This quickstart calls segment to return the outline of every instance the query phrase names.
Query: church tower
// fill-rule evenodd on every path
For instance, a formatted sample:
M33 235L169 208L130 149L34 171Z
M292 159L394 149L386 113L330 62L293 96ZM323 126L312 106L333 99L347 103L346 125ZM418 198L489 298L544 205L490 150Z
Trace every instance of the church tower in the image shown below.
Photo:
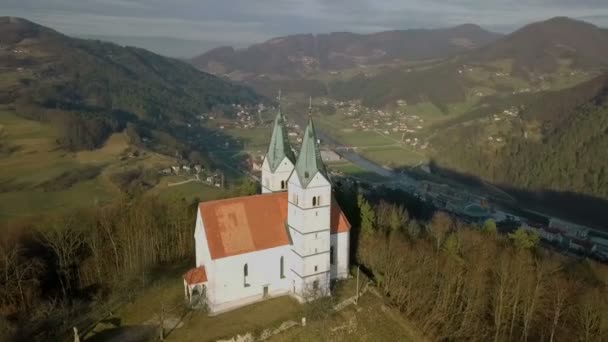
M262 169L262 177L261 181L262 193L267 193L278 192L287 190L288 179L294 168L295 157L288 140L287 130L285 126L286 121L279 108L279 110L274 122L274 125L268 150L263 162Z
M324 165L321 158L314 125L310 116L304 135L301 150L298 156L294 171L289 179L288 194L288 226L292 242L290 263L291 268L292 292L295 297L301 300L307 300L317 295L329 295L330 275L330 245L331 185Z

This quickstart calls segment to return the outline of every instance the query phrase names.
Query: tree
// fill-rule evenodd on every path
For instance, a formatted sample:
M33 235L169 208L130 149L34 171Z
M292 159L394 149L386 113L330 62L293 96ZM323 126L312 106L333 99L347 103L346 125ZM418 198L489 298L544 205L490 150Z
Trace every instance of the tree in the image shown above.
M508 234L509 238L510 238L517 249L522 250L528 250L532 249L537 246L540 240L539 235L533 232L529 232L528 230L523 227L520 227L513 233Z
M395 232L401 230L407 222L409 220L409 216L407 211L403 206L392 205L389 215L389 227L391 232Z
M43 268L42 264L38 258L29 258L25 255L23 247L19 242L13 241L4 241L0 246L0 272L2 275L0 279L0 305L14 305L21 310L28 311L31 305L27 294L36 291Z
M422 230L419 222L415 220L410 220L407 225L407 232L410 237L410 238L414 239L418 238Z
M376 216L375 212L372 207L369 203L363 196L364 195L358 194L358 205L360 210L361 224L361 232L364 234L370 234L375 231L376 227Z
M452 218L445 212L440 211L434 214L428 227L432 236L435 240L436 244L436 250L439 251L444 239L448 232L452 229L453 225Z
M603 302L605 298L599 289L595 288L582 294L576 306L575 318L578 329L579 340L584 341L598 341L602 340L602 327L604 330L604 336L606 329L604 323L606 319L603 313Z
M47 246L54 255L57 263L57 272L64 298L67 299L76 266L79 262L79 253L84 243L84 235L82 231L76 227L76 217L65 215L50 219L46 228L39 231L41 238L40 240L43 245Z
M497 233L497 229L496 222L492 219L487 219L484 223L482 227L482 231L483 233L488 235L495 236Z
M254 181L249 178L244 178L233 190L234 197L235 196L247 196L257 194L260 192L260 186L258 182Z

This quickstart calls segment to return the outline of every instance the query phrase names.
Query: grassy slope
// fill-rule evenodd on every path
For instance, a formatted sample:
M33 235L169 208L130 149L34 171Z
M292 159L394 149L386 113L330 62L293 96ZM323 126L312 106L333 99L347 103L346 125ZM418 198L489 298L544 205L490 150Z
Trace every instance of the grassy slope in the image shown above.
M306 308L289 297L279 297L251 305L213 317L200 310L186 311L183 305L183 284L176 280L183 266L167 269L155 284L142 292L128 304L119 309L115 314L121 324L118 328L99 325L95 331L99 334L91 341L100 341L102 337L107 338L121 336L125 328L142 327L142 324L156 324L155 316L160 310L160 302L165 303L166 317L180 323L176 329L168 329L167 341L213 341L230 338L239 334L251 333L257 336L265 329L275 329L283 322L290 320L298 322L306 315ZM382 300L369 292L361 296L358 307L350 306L338 313L333 313L323 320L308 320L306 329L298 326L271 338L270 341L385 341L389 340L410 341L424 341L425 339L414 327L397 312L383 305ZM334 300L340 301L352 296L356 290L356 280L352 278L341 283L334 293ZM361 283L366 281L362 275Z
M119 189L110 181L109 176L114 173L137 167L152 168L158 169L175 163L173 158L147 151L144 156L121 160L129 146L123 133L117 133L111 136L103 147L95 150L70 153L58 149L55 142L56 133L52 126L35 121L23 119L8 110L1 110L0 115L0 126L5 133L4 141L16 149L13 153L0 157L0 184L3 189L0 193L0 219L9 219L42 214L50 212L91 206L107 202L121 195ZM180 181L184 178L177 179L167 178L160 181L149 193L169 199L178 199L185 198L189 200L197 197L201 199L213 199L221 197L224 192L220 189L193 182L169 188L166 183ZM55 179L62 173L92 166L100 166L102 170L100 174L91 179L80 181L68 188L57 191L45 191L40 187L44 183Z

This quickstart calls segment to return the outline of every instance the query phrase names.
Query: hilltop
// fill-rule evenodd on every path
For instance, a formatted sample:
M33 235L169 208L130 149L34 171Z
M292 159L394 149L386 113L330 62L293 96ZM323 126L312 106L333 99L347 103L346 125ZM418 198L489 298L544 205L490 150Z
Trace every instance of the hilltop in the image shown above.
M608 62L608 30L601 28L589 23L565 17L557 17L544 21L530 24L479 49L467 56L471 61L480 62L489 62L507 59L513 60L513 71L519 74L524 75L531 72L544 73L557 71L561 60L570 60L574 68L586 69L606 66Z
M261 74L281 75L292 77L302 77L313 72L345 69L363 65L374 65L397 61L414 61L441 58L464 52L496 40L501 35L487 31L476 25L466 24L450 28L440 29L419 29L387 31L369 34L357 34L349 32L337 32L326 34L303 34L279 37L239 50L229 47L221 47L207 52L192 59L192 64L203 70L218 74L230 74L234 77L242 77L247 74L254 76Z
M567 87L590 78L608 65L608 30L600 28L588 23L562 17L531 24L485 45L437 63L420 67L410 66L386 67L375 72L366 71L357 74L351 78L339 79L329 83L329 95L341 99L362 99L367 106L380 107L392 104L397 100L404 99L411 103L429 101L449 113L448 105L466 101L471 93L486 95L520 92L533 92L555 88Z

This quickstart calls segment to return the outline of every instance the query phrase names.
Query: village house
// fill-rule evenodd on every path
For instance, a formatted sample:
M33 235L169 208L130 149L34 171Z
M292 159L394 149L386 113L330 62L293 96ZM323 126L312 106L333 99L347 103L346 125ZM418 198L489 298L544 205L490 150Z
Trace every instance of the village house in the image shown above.
M312 118L308 121L299 155L295 156L290 146L284 118L279 111L274 123L270 144L262 165L262 194L199 203L194 234L196 258L195 267L183 275L185 297L191 303L204 303L212 315L272 297L289 295L303 302L322 296L330 295L330 280L347 278L349 266L349 243L350 225L334 198L331 183L321 157Z

